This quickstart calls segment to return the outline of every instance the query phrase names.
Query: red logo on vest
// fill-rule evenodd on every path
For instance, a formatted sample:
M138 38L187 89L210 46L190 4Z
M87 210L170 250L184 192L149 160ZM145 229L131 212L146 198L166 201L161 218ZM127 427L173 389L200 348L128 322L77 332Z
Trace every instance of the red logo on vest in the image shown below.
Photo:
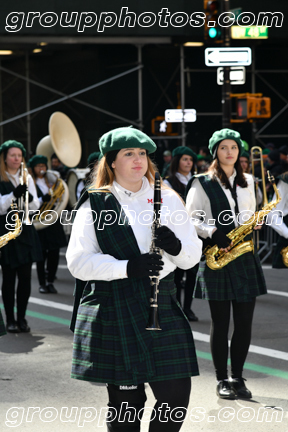
M153 204L154 200L153 202L153 199L146 199L149 201L147 202ZM161 203L163 203L163 198L161 198Z

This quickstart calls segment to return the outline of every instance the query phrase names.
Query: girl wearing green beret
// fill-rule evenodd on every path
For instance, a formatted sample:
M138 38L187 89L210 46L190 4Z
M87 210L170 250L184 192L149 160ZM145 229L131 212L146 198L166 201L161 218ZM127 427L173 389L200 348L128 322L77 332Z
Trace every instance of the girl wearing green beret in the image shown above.
M146 399L144 383L149 383L157 400L150 423L149 432L175 432L180 431L189 400L191 377L199 373L190 326L176 300L173 273L176 267L186 269L199 261L201 253L201 242L197 237L182 201L171 189L161 187L161 227L157 228L155 245L163 250L163 256L150 252L153 208L155 168L148 155L156 150L154 142L141 131L128 127L111 130L100 139L100 149L103 155L95 171L95 178L89 190L81 197L74 222L66 256L69 270L77 279L74 312L78 310L74 338L72 377L81 380L107 383L109 402L108 431L140 432L140 421ZM158 306L160 331L147 331L151 295L150 276L160 275ZM170 417L166 423L160 421L162 403L168 404L170 413L175 407L181 407L184 415L176 420ZM132 422L122 410L124 421L119 419L119 412L126 404L134 409L136 414ZM174 218L178 211L185 216L182 224L176 224ZM80 297L80 307L76 305Z
M245 253L233 260L227 265L219 269L213 270L208 267L205 259L200 261L194 291L194 297L208 300L212 319L210 343L217 381L216 392L219 398L235 399L235 397L252 398L252 393L247 389L242 375L244 364L250 344L252 323L256 297L267 292L265 281L257 251ZM217 244L218 248L228 253L231 247L231 241L227 235L234 228L246 222L255 212L255 200L254 183L252 175L243 173L239 158L244 149L239 133L229 129L223 129L214 133L209 142L209 149L214 159L208 173L192 178L187 187L188 193L186 201L188 213L192 215L198 235L204 239L204 244L212 246ZM234 329L231 341L230 355L231 359L231 376L229 380L227 367L228 355L228 334L231 305L233 310ZM200 217L199 210L204 211Z
M59 261L60 252L60 248L67 246L66 237L62 226L58 217L55 223L48 225L44 228L37 231L40 241L42 250L43 260L37 262L37 273L39 284L39 292L42 294L46 294L50 293L55 294L57 293L54 283ZM47 203L51 200L50 189L60 176L60 174L56 171L47 170L47 157L40 155L35 155L30 159L29 164L35 184L40 205ZM46 284L45 267L46 263L48 272Z
M25 318L26 310L28 303L31 290L31 271L32 263L42 258L40 243L37 234L33 225L27 225L22 222L22 232L16 239L8 243L1 251L1 264L3 276L2 289L2 295L6 316L8 332L29 332L30 328ZM4 143L0 146L0 235L5 234L6 215L9 210L12 201L17 201L22 197L25 202L27 184L20 185L20 166L24 159L26 152L24 147L21 143L11 140ZM28 173L29 210L35 210L39 208L39 203L34 183L30 175ZM16 275L18 278L18 283L16 292L17 296L17 322L14 315L15 291L15 287Z
M197 172L197 155L189 147L179 146L174 149L172 153L173 157L170 166L170 175L163 182L173 189L184 199L185 190L188 183L195 171ZM189 269L186 273L186 277L184 285L184 300L183 309L189 321L198 321L198 317L194 313L191 308L192 304L192 297L196 273L193 269ZM177 299L181 305L182 280L185 272L180 268L176 268L174 275L174 279L177 290Z

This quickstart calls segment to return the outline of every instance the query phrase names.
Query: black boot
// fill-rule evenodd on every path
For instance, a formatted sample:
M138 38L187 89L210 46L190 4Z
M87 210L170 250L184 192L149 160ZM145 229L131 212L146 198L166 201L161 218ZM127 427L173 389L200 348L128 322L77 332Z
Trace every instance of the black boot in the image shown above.
M247 388L244 381L247 381L243 378L231 378L233 377L229 378L229 381L233 390L234 390L239 398L243 398L248 399L252 398L252 394L250 390L248 389Z
M216 393L219 398L226 399L235 399L236 397L236 393L231 386L229 381L227 380L222 380L218 382L216 389Z

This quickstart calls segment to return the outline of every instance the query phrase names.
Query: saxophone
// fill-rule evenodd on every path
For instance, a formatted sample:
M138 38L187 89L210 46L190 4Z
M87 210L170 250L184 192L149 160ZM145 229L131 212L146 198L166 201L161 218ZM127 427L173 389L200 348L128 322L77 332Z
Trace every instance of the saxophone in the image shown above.
M15 229L0 237L0 248L4 247L9 241L16 238L17 237L21 234L21 223L18 214L18 212L16 212L15 225ZM15 204L11 204L11 210L13 210L17 211L17 205Z
M275 183L274 177L270 176L268 171L268 179L272 184L275 192L276 198L275 200L263 206L263 208L255 213L245 224L233 229L227 236L234 244L228 252L219 250L217 244L212 247L208 246L204 251L206 258L206 262L209 268L213 270L221 269L235 259L248 252L254 252L254 247L253 240L244 241L245 237L252 232L255 226L263 222L268 213L280 202L281 198Z
M283 248L280 253L281 253L283 262L286 267L288 267L288 246L284 248Z

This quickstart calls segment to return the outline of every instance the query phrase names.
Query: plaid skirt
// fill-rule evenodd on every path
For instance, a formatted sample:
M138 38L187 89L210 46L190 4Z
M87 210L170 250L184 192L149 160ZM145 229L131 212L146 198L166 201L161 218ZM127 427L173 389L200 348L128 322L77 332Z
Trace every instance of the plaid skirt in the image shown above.
M149 362L152 363L153 375L147 373L148 369L151 370L151 364L147 365L146 359L137 365L137 373L126 370L123 358L122 346L120 342L119 327L117 323L116 314L112 296L108 297L102 304L96 304L91 295L87 297L90 299L79 306L75 328L71 377L76 379L120 385L127 385L181 378L199 375L193 337L189 323L183 313L179 304L176 299L176 289L173 281L160 282L158 300L159 321L162 331L151 331L153 338L149 354ZM149 314L149 303L147 309L147 317ZM149 331L143 328L143 332ZM134 350L138 349L135 345Z
M217 270L213 270L208 267L205 259L200 261L193 296L195 298L220 301L229 300L235 300L238 302L249 302L255 297L267 293L266 284L258 253L247 252L221 269Z
M1 313L1 309L0 311L0 336L2 336L6 334L6 331L5 326L3 320L2 314Z

